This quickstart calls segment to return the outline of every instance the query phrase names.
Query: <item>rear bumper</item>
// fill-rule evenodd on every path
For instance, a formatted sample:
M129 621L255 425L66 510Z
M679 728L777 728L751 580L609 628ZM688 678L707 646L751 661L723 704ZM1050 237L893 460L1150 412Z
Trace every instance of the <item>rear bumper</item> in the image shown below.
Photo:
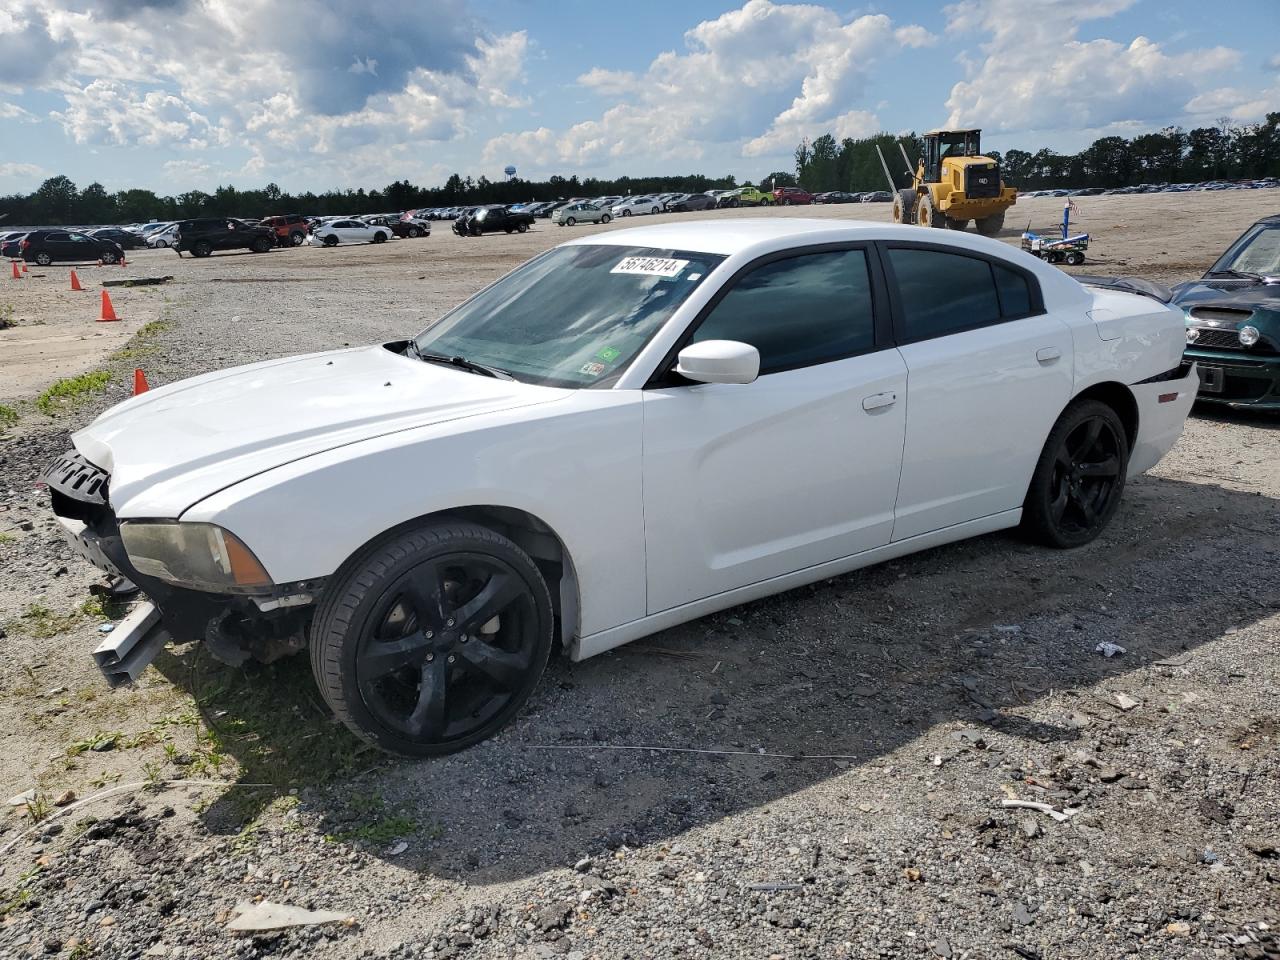
M1127 475L1130 479L1154 467L1172 448L1182 434L1185 421L1195 400L1199 384L1199 377L1195 363L1180 367L1173 379L1161 379L1135 384L1130 387L1138 407L1138 434L1130 455Z
M1280 357L1261 357L1229 352L1212 352L1203 350L1187 349L1184 355L1187 360L1193 361L1202 369L1208 368L1220 373L1220 388L1210 390L1202 387L1197 396L1198 401L1238 408L1280 410Z

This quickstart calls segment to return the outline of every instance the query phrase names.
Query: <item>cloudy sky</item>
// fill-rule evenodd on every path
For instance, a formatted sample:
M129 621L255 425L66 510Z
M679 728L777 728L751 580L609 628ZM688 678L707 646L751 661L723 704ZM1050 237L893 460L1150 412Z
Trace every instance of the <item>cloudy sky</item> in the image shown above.
M437 185L452 171L495 178L511 163L526 177L700 172L756 179L775 169L791 169L795 143L830 130L840 137L950 125L981 125L992 148L1050 146L1070 152L1105 134L1133 134L1165 125L1255 121L1280 107L1280 0L1234 0L1215 6L1200 0L962 0L948 5L910 0L863 5L697 0L369 0L0 0L0 193L29 190L54 172L115 189L139 185L164 193L275 181L288 190L383 185L398 178Z

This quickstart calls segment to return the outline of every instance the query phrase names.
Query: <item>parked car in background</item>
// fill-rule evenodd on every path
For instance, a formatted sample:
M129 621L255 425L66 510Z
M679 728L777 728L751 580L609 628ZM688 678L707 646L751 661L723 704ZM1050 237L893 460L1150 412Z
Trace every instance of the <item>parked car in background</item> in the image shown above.
M767 206L773 204L773 195L762 191L753 186L748 185L732 190L721 196L719 205L723 207L756 206Z
M949 542L1015 527L1047 546L1071 549L1096 541L1119 510L1127 481L1154 466L1176 442L1195 394L1196 371L1182 366L1183 322L1178 310L1138 294L1094 290L1004 244L969 234L857 222L764 218L727 224L703 221L597 233L551 249L485 288L413 338L253 364L159 387L114 406L72 437L73 448L43 471L53 514L73 550L140 586L144 598L94 654L116 681L135 678L167 642L208 642L211 654L236 662L299 649L285 638L305 636L316 681L334 715L365 741L402 756L440 755L470 747L509 725L535 690L555 644L577 661L697 617ZM1103 310L1111 339L1096 335ZM1089 561L1106 563L1105 545Z
M578 223L610 223L613 217L607 208L603 208L587 202L569 204L556 210L551 217L552 222L562 226L573 226Z
M1198 399L1207 403L1280 411L1280 214L1260 219L1232 244L1201 279L1174 286L1172 303L1184 311L1186 322L1186 357L1196 362L1200 377Z
M390 228L384 225L377 225L353 218L338 218L321 224L315 227L310 238L311 245L329 247L349 243L384 243L392 236Z
M611 213L614 218L627 217L634 215L653 215L662 212L661 204L652 196L646 196L629 197L619 201L611 207Z
M141 248L146 246L146 241L139 233L118 228L107 227L87 231L88 235L99 239L113 241L125 250Z
M813 202L821 204L839 204L856 202L860 199L860 195L844 191L829 191L813 195Z
M21 240L27 236L27 231L19 231L0 234L0 257L11 259L20 259Z
M712 197L702 193L678 195L669 202L667 208L668 212L690 212L711 209L716 206L716 200Z
M813 195L800 187L783 187L776 189L773 193L775 203L782 206L797 205L810 205L813 201Z
M526 232L534 222L534 216L528 213L514 213L502 205L484 205L476 208L470 213L458 218L453 225L454 232L461 236L479 236L485 233L500 232Z
M276 245L276 233L266 226L251 226L235 218L199 218L178 222L173 247L180 256L186 251L198 258L209 257L214 251L243 249L256 253L267 252Z
M271 230L278 246L299 246L306 241L309 226L306 217L295 214L264 217L259 223Z
M146 243L149 248L168 248L173 246L176 241L177 229L177 224L175 223L161 229L150 232L146 238Z
M359 218L364 222L372 226L382 227L390 231L394 237L413 239L430 235L430 224L426 221L396 218L384 215L375 215Z
M893 198L891 193L887 191L874 191L861 195L859 202L869 203L870 202L891 202Z
M88 262L100 260L104 263L118 263L125 254L123 248L112 239L95 237L80 232L56 229L30 231L18 243L18 254L23 260L45 266L55 262Z

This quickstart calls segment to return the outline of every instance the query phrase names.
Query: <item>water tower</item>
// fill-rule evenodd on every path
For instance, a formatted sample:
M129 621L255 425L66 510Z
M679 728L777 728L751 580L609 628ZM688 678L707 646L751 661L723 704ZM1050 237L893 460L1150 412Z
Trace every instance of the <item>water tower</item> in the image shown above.
M509 178L513 180L516 174L517 168L513 165L507 165L504 169L504 174Z

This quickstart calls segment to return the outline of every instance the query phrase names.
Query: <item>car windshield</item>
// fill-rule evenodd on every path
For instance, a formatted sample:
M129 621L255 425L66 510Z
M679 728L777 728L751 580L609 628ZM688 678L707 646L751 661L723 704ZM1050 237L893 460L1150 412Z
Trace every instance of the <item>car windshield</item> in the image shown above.
M502 370L527 383L574 388L604 386L613 383L643 346L724 257L700 252L607 245L570 245L553 249L525 264L447 314L415 339L420 353L456 357Z
M1280 225L1268 225L1256 228L1231 247L1209 272L1215 274L1231 272L1264 276L1280 276Z

